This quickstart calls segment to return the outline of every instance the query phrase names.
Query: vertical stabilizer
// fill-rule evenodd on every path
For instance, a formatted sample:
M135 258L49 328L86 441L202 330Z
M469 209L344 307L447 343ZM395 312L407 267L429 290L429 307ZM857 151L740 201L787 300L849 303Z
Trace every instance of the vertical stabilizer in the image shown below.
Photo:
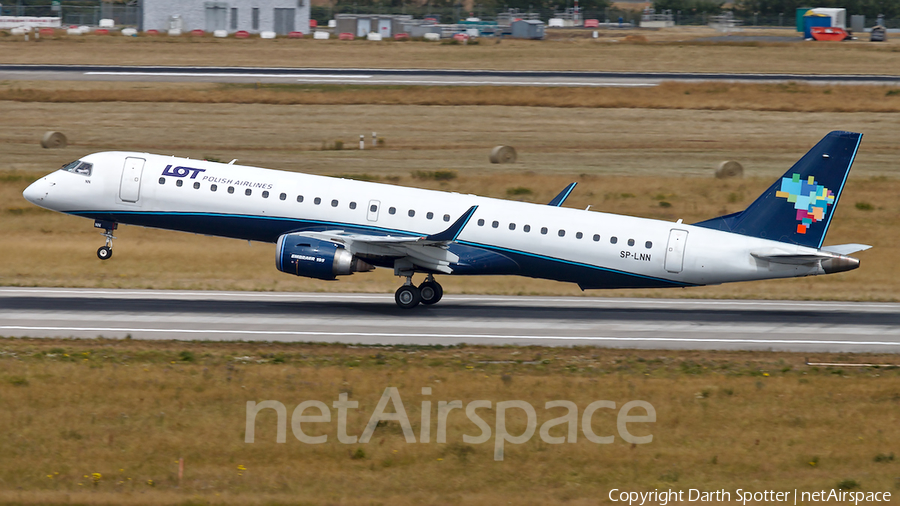
M828 134L744 211L696 223L697 226L816 248L820 248L823 242L859 146L862 134L849 132L834 131Z

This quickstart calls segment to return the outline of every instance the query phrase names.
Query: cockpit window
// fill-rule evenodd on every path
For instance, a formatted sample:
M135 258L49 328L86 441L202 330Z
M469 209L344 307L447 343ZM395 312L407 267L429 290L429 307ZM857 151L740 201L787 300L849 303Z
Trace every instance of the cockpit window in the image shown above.
M62 170L85 176L90 176L92 172L92 164L78 160L72 162L61 167L61 171Z

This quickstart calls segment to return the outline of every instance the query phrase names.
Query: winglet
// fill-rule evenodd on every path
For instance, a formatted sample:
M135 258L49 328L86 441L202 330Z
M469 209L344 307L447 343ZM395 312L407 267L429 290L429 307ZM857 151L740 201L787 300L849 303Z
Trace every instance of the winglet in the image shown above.
M564 202L573 190L577 184L577 182L573 182L567 186L564 190L551 200L547 205L557 207L561 207Z
M443 242L450 242L455 241L463 229L474 214L478 206L476 205L471 207L447 229L439 233L426 236L425 240Z

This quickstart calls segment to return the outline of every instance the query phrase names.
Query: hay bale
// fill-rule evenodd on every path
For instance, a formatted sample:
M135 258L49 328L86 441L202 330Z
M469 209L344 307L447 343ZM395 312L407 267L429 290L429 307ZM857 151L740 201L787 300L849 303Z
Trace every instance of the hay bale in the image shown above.
M517 158L516 150L513 147L500 145L493 148L490 155L490 159L491 163L515 163Z
M733 161L722 161L719 165L715 172L715 177L720 179L735 178L739 178L743 177L743 167L739 162Z
M63 133L55 131L47 131L44 135L41 141L41 146L48 149L65 148L67 145L67 138Z

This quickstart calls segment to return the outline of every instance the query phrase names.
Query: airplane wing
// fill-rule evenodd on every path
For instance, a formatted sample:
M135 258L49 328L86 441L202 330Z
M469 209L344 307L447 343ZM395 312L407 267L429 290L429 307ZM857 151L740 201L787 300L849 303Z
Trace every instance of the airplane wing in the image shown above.
M447 274L453 272L449 265L459 261L459 257L448 250L448 245L455 241L476 210L478 206L472 206L448 228L440 233L420 236L403 236L359 234L340 230L329 230L318 232L300 232L295 235L341 244L351 253L362 258L387 258L397 260L405 260L417 267Z

